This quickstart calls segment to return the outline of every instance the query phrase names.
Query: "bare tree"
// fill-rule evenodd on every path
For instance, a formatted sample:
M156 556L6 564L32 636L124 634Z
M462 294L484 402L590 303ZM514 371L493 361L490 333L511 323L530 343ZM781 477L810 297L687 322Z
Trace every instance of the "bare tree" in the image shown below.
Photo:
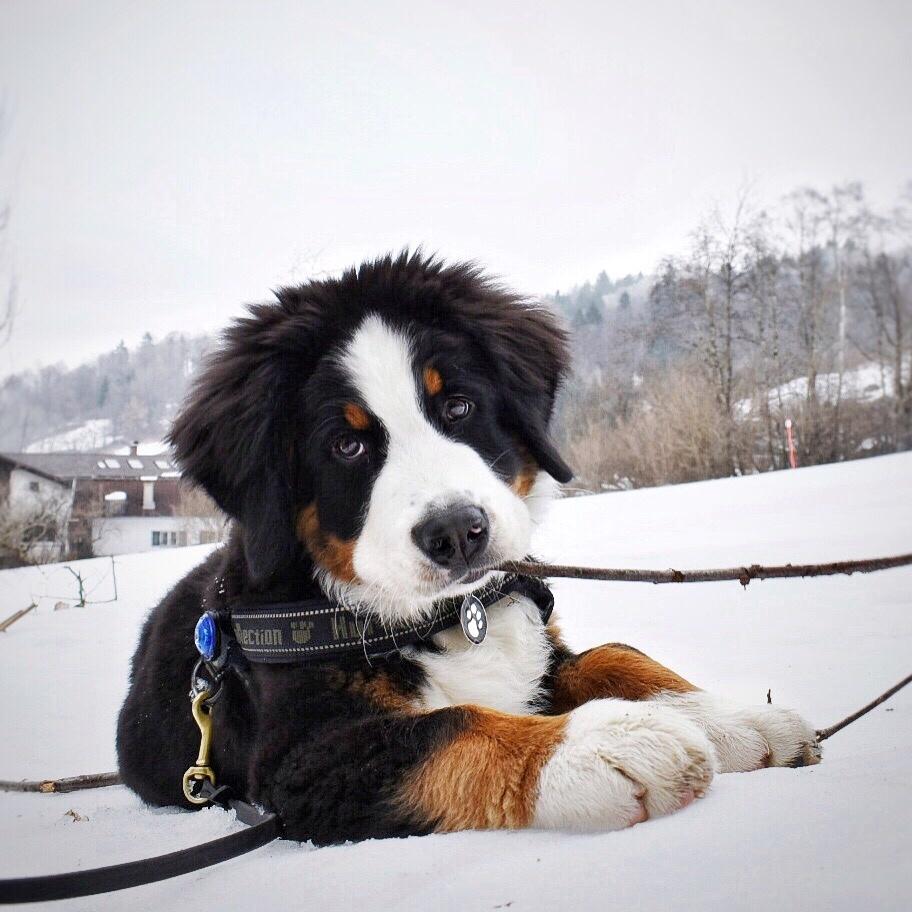
M0 282L0 346L6 344L11 336L16 313L17 297L17 286L15 276ZM5 255L5 237L8 230L10 219L10 207L8 203L0 203L0 276L3 276ZM7 120L4 112L0 108L0 143L4 141Z
M747 280L748 252L748 190L743 190L739 195L731 218L725 218L717 207L695 232L689 256L666 268L661 292L662 310L668 318L681 347L705 375L713 395L726 442L725 448L731 472L739 473L748 468L740 461L740 451L735 442L736 407L739 400L738 347L742 338L742 323L749 287Z
M785 453L781 444L782 432L778 422L782 419L781 382L786 373L782 350L782 318L779 288L782 270L781 261L773 246L769 221L765 213L759 213L747 231L745 281L747 288L749 318L742 327L743 336L753 347L753 356L750 360L749 384L753 390L752 411L759 412L759 417L764 426L766 466L758 465L754 458L755 468L782 468L785 463ZM776 391L778 400L774 404L772 391Z
M70 506L66 497L49 497L29 499L28 504L14 506L7 502L0 506L0 562L10 565L44 564L58 560L61 556L61 539Z
M909 216L904 206L900 207L888 217L879 216L865 208L859 234L860 261L856 269L856 280L859 286L862 300L873 318L873 358L856 336L854 341L861 352L879 365L882 389L892 402L891 443L894 449L912 448L912 234Z

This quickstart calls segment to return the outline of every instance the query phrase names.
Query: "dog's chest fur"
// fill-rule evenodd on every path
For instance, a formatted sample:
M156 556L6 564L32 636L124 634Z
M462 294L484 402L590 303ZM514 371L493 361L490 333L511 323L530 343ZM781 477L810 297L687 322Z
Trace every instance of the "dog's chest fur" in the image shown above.
M488 634L480 645L471 644L458 626L436 635L433 642L443 650L439 653L417 652L412 658L425 670L426 682L421 689L420 700L422 707L428 710L463 704L475 704L514 714L533 713L540 697L543 676L547 670L551 647L537 607L531 599L512 594L488 609Z

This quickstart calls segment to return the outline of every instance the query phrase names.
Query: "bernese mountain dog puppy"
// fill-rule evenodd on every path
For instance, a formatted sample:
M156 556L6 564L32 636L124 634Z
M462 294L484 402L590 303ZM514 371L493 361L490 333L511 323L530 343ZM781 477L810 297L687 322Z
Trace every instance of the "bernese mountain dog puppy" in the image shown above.
M552 314L489 282L476 267L407 253L366 263L340 276L282 290L233 324L199 376L169 438L186 477L206 490L234 522L230 541L179 582L152 613L141 633L116 737L124 782L150 804L190 806L181 782L201 743L188 700L188 686L211 688L212 770L233 793L277 812L289 838L317 843L479 828L617 829L680 809L707 790L714 773L819 762L814 730L797 714L774 706L738 707L713 697L632 647L611 643L575 655L562 642L544 585L491 569L527 555L533 524L558 484L572 476L547 434L556 393L568 365L567 338ZM201 613L211 624L197 652Z

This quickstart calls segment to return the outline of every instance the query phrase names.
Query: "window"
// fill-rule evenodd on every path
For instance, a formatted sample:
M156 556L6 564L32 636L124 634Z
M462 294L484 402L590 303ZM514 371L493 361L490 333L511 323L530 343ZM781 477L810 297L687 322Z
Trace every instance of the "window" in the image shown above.
M40 488L39 487L39 483L36 481L30 481L29 484L29 489L31 492L38 493Z
M116 469L120 468L120 462L116 459L108 458L104 460L105 467L112 469Z
M100 459L97 463L98 468L106 468L105 461L101 460Z
M104 512L106 516L119 516L126 515L127 511L127 494L123 491L113 491L104 496Z
M177 543L177 533L173 530L170 534L170 545L175 546Z
M152 546L155 547L160 546L161 542L160 540L161 534L159 531L152 531L151 535L152 539Z
M131 468L138 469L143 469L144 467L142 460L133 458L128 459L128 463Z
M167 460L159 459L154 460L156 466L160 469L166 469L170 468L170 464Z

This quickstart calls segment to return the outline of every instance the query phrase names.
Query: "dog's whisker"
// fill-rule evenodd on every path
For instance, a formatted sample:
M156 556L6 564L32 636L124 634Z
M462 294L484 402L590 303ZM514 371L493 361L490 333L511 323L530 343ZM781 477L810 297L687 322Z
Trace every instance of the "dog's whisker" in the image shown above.
M507 449L500 454L489 464L489 469L493 469L497 462L511 451Z

